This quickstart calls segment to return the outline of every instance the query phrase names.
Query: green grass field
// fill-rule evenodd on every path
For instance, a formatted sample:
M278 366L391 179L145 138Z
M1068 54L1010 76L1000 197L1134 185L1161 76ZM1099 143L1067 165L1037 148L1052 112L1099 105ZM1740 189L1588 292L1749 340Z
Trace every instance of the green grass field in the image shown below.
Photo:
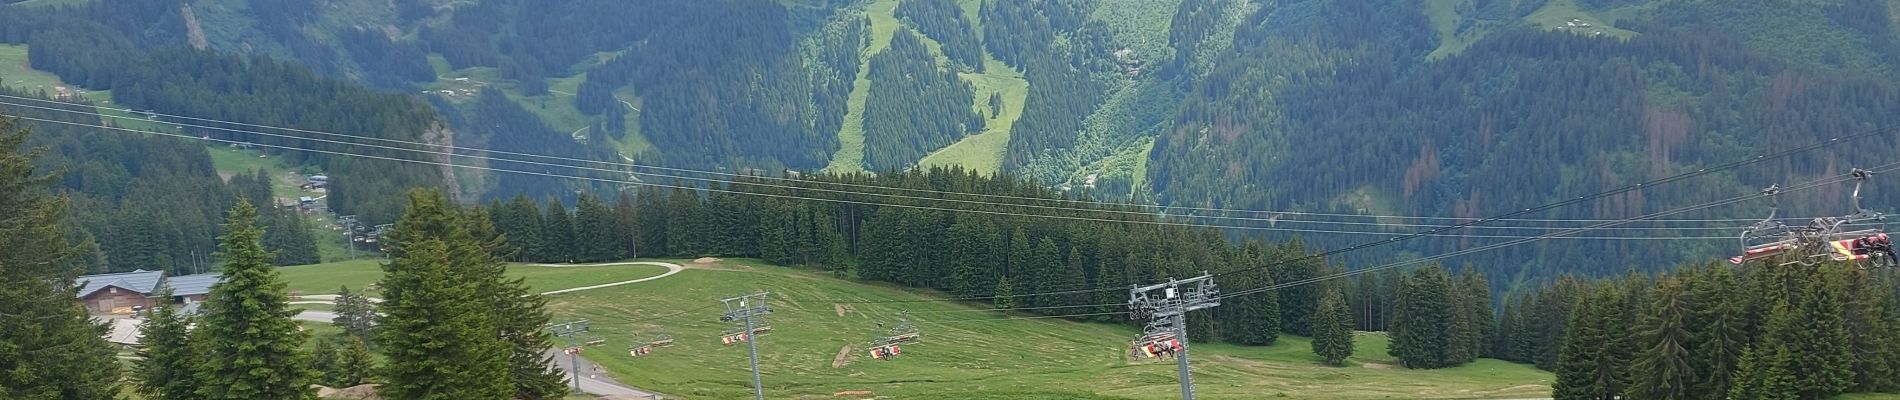
M278 270L293 294L302 295L336 293L339 287L347 285L354 291L362 290L381 278L383 274L380 265L385 261L378 259L363 259L312 265L283 267ZM665 268L655 266L635 265L589 267L546 267L519 265L511 265L508 270L508 276L525 278L528 285L537 292L563 289L637 279L659 275L665 272Z
M960 77L973 85L975 108L986 117L996 115L985 121L985 128L982 133L970 136L926 156L918 163L921 167L959 165L985 174L999 172L1013 125L1021 115L1030 84L1019 73L985 52L985 73L961 73ZM993 114L988 102L992 94L1000 94L1002 99L1002 111Z
M549 306L559 319L589 319L594 333L608 342L585 353L624 383L687 398L749 398L745 347L720 345L719 335L729 325L718 321L720 299L761 289L772 292L771 333L760 337L759 348L768 396L776 398L833 397L841 392L868 391L877 397L904 398L1064 399L1079 398L1167 398L1177 395L1174 363L1128 360L1126 345L1137 331L1124 326L1051 320L997 320L1007 316L958 303L914 301L933 298L906 289L841 280L824 273L764 265L755 260L730 260L714 265L701 265L658 281L570 294L552 298ZM1390 368L1382 336L1361 336L1358 356L1344 369L1320 365L1305 339L1283 335L1280 344L1263 348L1210 344L1193 348L1199 395L1211 399L1298 398L1516 398L1549 396L1550 375L1526 366L1491 360L1446 370L1419 371ZM904 356L887 362L867 358L862 344L899 318L907 310L923 333L923 342L904 346ZM677 343L640 359L625 354L633 338L663 331L675 338ZM906 303L852 304L848 301L911 301Z
M27 46L22 44L5 44L0 46L0 82L9 87L31 90L43 90L50 94L54 93L55 87L64 85L56 75L46 72L32 69L29 63Z

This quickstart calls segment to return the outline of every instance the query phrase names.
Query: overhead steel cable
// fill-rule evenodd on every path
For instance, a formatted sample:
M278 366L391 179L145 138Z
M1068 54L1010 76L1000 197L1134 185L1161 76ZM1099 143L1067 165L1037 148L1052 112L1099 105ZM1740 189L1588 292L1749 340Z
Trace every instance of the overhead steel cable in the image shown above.
M1398 267L1412 265L1539 241L1647 218L1654 218L1747 201L1772 196L1768 194L1758 193L1707 203L1700 205L1659 212L1617 221L1610 221L1586 227L1577 228L1549 234L1440 254L1434 256L1411 260L1390 263L1378 266L1342 272L1235 292L1223 295L1222 299L1238 296L1305 285ZM1838 177L1812 182L1798 186L1783 189L1784 192L1811 189L1822 186L1840 183L1856 179L1847 174ZM1868 169L1877 172L1885 172L1900 167L1900 163L1891 163Z
M1402 241L1440 234L1445 232L1491 221L1495 221L1644 189L1769 160L1777 159L1842 143L1877 136L1891 132L1895 128L1879 128L1830 139L1774 153L1759 155L1727 163L1586 195L1477 220L1397 236L1383 240L1369 242L1314 254L1287 258L1268 262L1258 266L1223 272L1213 276L1217 277L1281 266L1296 262L1316 260L1335 255L1396 243ZM964 298L959 299L980 300L1007 297L1028 297L1058 294L1070 294L1074 292L1055 292L1051 293L1030 293L999 296ZM1610 222L1627 223L1628 219L1607 221L1590 226L1597 226ZM1109 289L1103 288L1090 291L1103 291ZM941 301L957 301L958 299L946 299Z
M337 155L361 157L501 172L511 172L559 178L574 178L621 184L701 190L724 193L876 206L887 206L953 212L965 212L998 215L1104 222L1121 222L1156 225L1300 233L1376 235L1380 236L1411 236L1415 233L1314 229L1229 225L1167 221L1160 215L1119 211L1075 209L1041 206L1030 207L1080 212L1108 212L1130 214L1140 218L1153 218L1153 220L1135 219L1119 219L1004 212L987 210L834 199L742 191L705 187L696 187L626 180L468 165L345 152L286 145L255 143L228 139L202 138L188 135L99 126L65 121L19 116L23 120L154 134L190 139ZM389 150L468 158L485 161L517 162L557 167L573 167L564 165L490 158L485 156L457 154L378 145L370 145L319 139L291 137L329 143L366 146ZM1719 240L1728 237L1604 236L1576 239L1597 240ZM1523 237L1517 235L1450 234L1432 234L1428 236L1463 238L1512 238ZM825 189L764 185L793 191L810 190L850 195L863 193ZM957 202L971 202L966 200L938 199L898 196L906 198L926 201L941 200ZM626 171L583 167L582 169L620 174ZM976 202L981 204L1011 207L1020 205ZM681 179L723 182L706 178L683 178ZM732 182L741 184L760 185L756 183ZM667 178L681 178L667 175L660 175ZM894 195L869 194L876 196L890 196Z
M488 161L499 161L546 167L568 168L590 171L712 183L721 183L787 190L820 192L842 195L871 196L914 201L922 203L935 202L1006 208L1011 207L1058 212L1116 214L1133 215L1152 218L1164 216L1149 212L1122 210L1110 208L1088 208L990 202L986 201L865 192L814 187L795 186L746 181L684 176L577 165L500 158L449 151L442 151L310 137L278 133L272 133L196 124L178 124L179 126L220 131L351 146L360 146L388 150L414 152L450 157L458 157ZM1254 222L1277 222L1279 218L1263 217L1196 216L1182 216L1178 218L1230 220ZM81 113L85 111L4 102L0 102L0 106L11 106L59 112ZM378 140L428 147L428 143L387 139ZM113 118L128 118L121 116L106 116Z
M1165 221L1110 219L1057 215L1037 215L983 210L959 209L912 205L875 203L840 199L812 198L797 196L681 186L655 183L464 165L286 146L262 144L252 144L257 146L404 162L543 176L646 186L700 190L744 195L839 203L1011 216L1087 221L1175 226L1277 231L1301 231L1292 229L1236 226L1223 226ZM1835 138L1796 148L1659 179L1537 207L1529 208L1503 215L1424 231L1326 252L1220 274L1226 275L1280 265L1299 260L1318 258L1428 236L1436 236L1445 231L1589 200L1627 192L1799 153L1884 133L1890 129L1884 128L1863 133ZM17 118L35 121L151 134L228 143L247 143L228 139L200 138L187 135L145 131L28 117ZM1084 290L1018 294L1006 297L1024 297L1095 292L1109 289L1088 289ZM994 299L1005 296L986 296L932 300L937 301L952 301Z
M954 192L930 189L919 189L789 178L642 165L637 164L474 148L397 139L392 139L186 116L97 106L91 108L221 124L314 134L447 149L447 153L417 149L405 149L453 156L476 157L530 164L626 173L630 171L460 154L454 150L606 165L767 180L773 180L863 188L876 190L917 192L946 195L999 198L1090 205L1105 207L1145 207L1176 210L1213 211L1228 213L1270 214L1270 217L1237 217L1182 214L1162 214L1182 218L1202 218L1281 222L1340 223L1336 221L1289 220L1282 217L1288 215L1386 219L1431 220L1473 220L1468 218L1324 213L1289 211L1249 210L1197 207L1180 207L1073 200L1041 197ZM197 128L344 144L389 148L384 146L204 125L176 124ZM94 113L83 110L0 102L5 105L62 112L90 114L105 118L139 120L135 117ZM974 202L980 204L1028 207L1044 207L1089 212L1118 212L1153 216L1154 212L1040 206L1008 203ZM1583 219L1551 219L1505 218L1492 221L1531 222L1600 222L1605 220ZM51 103L64 108L80 104L27 97L0 95L4 98ZM950 199L842 191L848 193L881 196L894 196L921 200L958 201ZM1755 222L1742 219L1698 219L1671 222ZM703 180L707 179L660 174L630 172L678 179ZM801 190L831 190L805 187L797 187ZM732 182L742 184L767 185L747 182Z
M1575 228L1561 232L1507 242L1444 253L1428 257L1385 264L1377 266L1331 274L1223 294L1216 300L1224 300L1242 296L1306 285L1388 269L1431 262L1459 256L1494 250L1602 228L1610 226L1744 202L1770 196L1766 194L1756 193L1648 214L1621 220L1608 221L1591 226ZM992 318L977 318L961 320L932 321L936 323L994 321L1022 319L1070 318L1105 315L1125 314L1128 312L1098 312L1026 317ZM1826 178L1784 189L1790 191L1806 190L1853 180L1850 173L1841 176ZM1900 167L1900 161L1868 169L1877 172L1886 172Z

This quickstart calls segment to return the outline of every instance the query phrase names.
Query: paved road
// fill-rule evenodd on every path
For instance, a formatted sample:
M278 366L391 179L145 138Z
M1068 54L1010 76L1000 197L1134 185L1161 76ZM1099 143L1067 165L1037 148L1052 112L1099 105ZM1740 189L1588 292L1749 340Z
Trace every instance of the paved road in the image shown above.
M582 357L576 357L581 373L578 380L581 391L596 395L635 399L662 398L658 394L637 389L621 384L604 373L591 373L596 366ZM666 267L668 271L658 276L604 284L551 291L541 294L547 295L576 292L657 280L679 273L685 268L678 264L659 262L638 261L632 262L575 265L563 264L531 264L536 266L557 267L591 267L625 265L650 265ZM293 317L299 320L328 323L335 319L336 314L330 311L306 310ZM553 357L551 367L566 371L570 364L570 359L557 349L549 349L548 354ZM334 301L335 295L309 295L302 298L311 299L321 299L325 301L294 301L290 304L326 304ZM382 300L372 298L376 303Z

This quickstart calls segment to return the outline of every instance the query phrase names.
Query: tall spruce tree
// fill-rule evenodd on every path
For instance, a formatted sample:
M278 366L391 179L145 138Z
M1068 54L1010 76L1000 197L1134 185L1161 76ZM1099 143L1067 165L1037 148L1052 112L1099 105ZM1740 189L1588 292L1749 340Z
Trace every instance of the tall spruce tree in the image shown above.
M1276 292L1269 292L1261 295L1241 296L1222 300L1222 306L1215 309L1224 314L1223 320L1239 325L1233 329L1222 331L1227 340L1246 345L1269 345L1276 342L1280 331L1279 297ZM1237 256L1243 268L1225 279L1222 285L1239 291L1274 286L1273 276L1268 269L1272 261L1267 258L1272 250L1259 241L1247 241ZM1121 295L1119 291L1110 294Z
M344 343L336 349L337 355L334 360L337 371L326 376L338 387L352 387L366 383L377 369L372 353L369 349L367 343L361 337L343 337Z
M353 292L346 286L341 286L335 301L333 324L343 330L346 335L367 340L373 340L376 314L375 305L366 297L358 293Z
M583 192L576 203L574 217L574 256L577 261L586 262L600 262L617 260L624 257L623 247L619 238L619 230L615 227L613 210L596 196L588 192Z
M507 237L509 254L515 261L529 261L540 260L544 258L541 252L542 244L540 239L543 234L543 215L538 203L524 195L518 195L511 200L492 208L494 223L499 231Z
M76 276L84 270L81 248L86 244L68 241L74 235L60 224L66 217L67 198L50 195L53 178L35 173L34 162L40 152L21 149L29 134L10 118L0 117L0 304L5 304L5 313L18 317L0 317L0 398L34 400L115 398L119 392L120 369L113 347L103 339L107 327L91 320L77 298Z
M286 286L272 265L274 255L264 249L260 241L264 233L257 225L257 213L248 200L240 200L230 211L217 256L222 260L220 281L212 286L203 306L204 316L192 339L205 360L216 360L207 363L197 372L198 396L203 399L304 399L314 395L309 387L314 377L301 346L308 337L291 318L299 311L289 308Z
M1727 393L1727 399L1738 400L1794 400L1799 398L1799 393L1795 386L1794 379L1787 366L1793 360L1786 346L1772 343L1767 349L1750 346L1742 351L1735 376L1735 381Z
M546 299L529 287L523 278L510 278L505 275L506 264L498 255L505 246L504 240L479 209L465 212L458 227L442 233L449 239L452 262L461 279L476 284L478 295L487 296L490 305L489 316L507 352L508 379L513 388L513 399L534 400L557 399L568 395L568 388L562 371L547 368L551 361L545 350L551 348L550 334L543 329L552 316L546 311ZM437 200L447 202L446 196Z
M1483 273L1475 271L1472 267L1466 266L1459 276L1458 289L1462 292L1460 309L1468 315L1467 320L1470 325L1470 330L1465 338L1468 348L1466 362L1472 361L1479 357L1498 357L1490 350L1491 338L1499 336L1496 312L1492 301L1490 284Z
M1841 281L1839 272L1833 265L1816 268L1804 268L1792 276L1798 280L1788 300L1779 304L1771 311L1761 341L1786 346L1792 357L1792 363L1786 366L1796 378L1794 383L1804 399L1816 399L1840 393L1852 385L1854 374L1850 369L1853 364L1842 314Z
M168 301L160 301L141 328L139 359L133 363L133 379L137 384L137 392L147 400L184 400L197 398L195 391L199 385L193 372L207 360L199 359L192 346L188 327L195 323L194 318L179 313L176 306ZM162 290L156 297L163 299L171 298L170 288Z
M1392 327L1389 353L1397 358L1404 367L1426 369L1455 366L1459 362L1453 358L1454 348L1463 345L1454 341L1454 314L1457 310L1453 305L1451 280L1441 265L1432 265L1415 271L1401 282L1398 296L1399 310Z
M1318 285L1299 285L1275 291L1279 295L1278 306L1281 313L1279 320L1281 330L1296 335L1311 336L1310 316L1317 308L1322 293ZM1279 246L1280 253L1276 260L1296 260L1289 263L1285 263L1273 269L1273 282L1294 282L1316 277L1325 267L1325 261L1306 257L1306 250L1302 240L1298 236ZM1451 292L1446 292L1448 300Z
M711 249L706 247L705 232L706 226L705 207L698 191L676 187L667 197L667 221L664 225L667 251L676 256L693 257L708 254Z
M577 247L575 229L572 216L566 206L558 199L550 199L544 210L545 214L542 220L542 231L538 245L538 261L552 263L569 263L575 260L575 251Z
M618 192L618 197L613 207L615 233L614 237L624 248L623 252L627 257L636 258L641 257L640 248L639 209L632 196L629 192L625 190Z
M1625 293L1614 284L1599 284L1572 312L1561 346L1552 396L1558 399L1613 399L1623 395L1626 388L1628 359L1628 331L1623 312Z
M1691 319L1695 323L1687 324L1692 342L1691 365L1697 373L1692 390L1700 399L1720 399L1729 392L1743 349L1748 341L1739 284L1731 271L1724 266L1716 265L1704 272L1696 274L1690 302L1694 306Z
M465 253L470 246L480 247L480 243L468 243L473 237L459 220L461 216L439 191L418 190L410 192L409 205L389 236L387 248L391 261L383 267L385 274L380 282L385 298L379 307L383 313L378 326L378 347L389 362L382 370L385 382L378 390L386 398L417 399L506 399L515 393L510 377L510 346L500 337L494 317L494 293L482 293L483 285L468 278L467 266L458 266L458 249ZM464 243L451 244L457 238Z
M1676 278L1661 282L1634 333L1634 342L1640 349L1631 367L1633 381L1629 395L1635 398L1658 399L1685 399L1691 397L1697 373L1691 361L1692 345L1687 326L1692 304L1681 281Z
M1849 341L1849 353L1853 358L1851 369L1855 375L1852 389L1856 391L1869 392L1893 389L1900 384L1900 365L1893 365L1897 352L1893 324L1889 303L1891 299L1877 283L1871 273L1865 270L1842 271L1847 275L1845 293L1847 301L1844 307L1844 325Z
M1354 346L1352 329L1353 325L1346 306L1343 294L1336 290L1331 290L1321 303L1317 313L1313 316L1314 334L1312 343L1313 351L1329 365L1342 366L1347 358L1352 355Z
M998 233L987 217L977 216L958 216L949 229L947 240L948 261L951 273L950 282L953 292L962 297L980 297L988 294L996 282L996 250L1001 242Z

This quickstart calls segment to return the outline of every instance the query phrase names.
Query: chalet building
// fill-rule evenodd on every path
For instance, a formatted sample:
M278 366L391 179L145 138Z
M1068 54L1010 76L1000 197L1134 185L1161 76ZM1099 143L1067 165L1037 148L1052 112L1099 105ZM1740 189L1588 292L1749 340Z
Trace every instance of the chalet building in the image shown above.
M88 311L95 314L129 314L135 306L142 309L149 308L153 304L148 297L155 292L163 278L163 272L136 270L131 272L83 276L78 279L83 286L78 293Z
M171 277L167 277L160 271L135 270L130 272L82 276L78 279L82 286L77 294L89 312L95 314L130 314L136 309L149 309L158 304L152 297L158 293L162 287L170 287L173 292L169 302L183 304L189 307L204 300L211 286L219 280L220 276L215 274L205 274Z

